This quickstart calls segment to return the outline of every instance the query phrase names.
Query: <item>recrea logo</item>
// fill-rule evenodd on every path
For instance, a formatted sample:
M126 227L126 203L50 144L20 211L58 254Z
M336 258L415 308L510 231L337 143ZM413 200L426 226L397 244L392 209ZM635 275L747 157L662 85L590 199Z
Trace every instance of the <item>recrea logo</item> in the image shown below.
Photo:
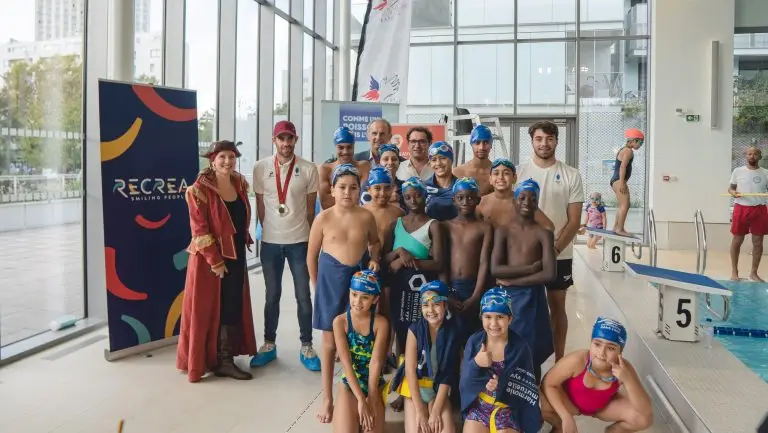
M369 91L363 94L363 98L369 101L378 102L380 97L379 89L380 91L380 85L378 81L372 76L370 76L369 87Z

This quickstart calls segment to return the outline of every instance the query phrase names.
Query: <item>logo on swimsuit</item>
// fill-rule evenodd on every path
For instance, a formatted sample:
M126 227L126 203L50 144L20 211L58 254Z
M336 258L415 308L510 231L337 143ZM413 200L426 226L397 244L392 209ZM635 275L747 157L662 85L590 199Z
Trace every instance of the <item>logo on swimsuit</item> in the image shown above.
M427 281L424 275L422 274L415 274L410 278L409 283L410 290L415 292L419 292L422 285L424 285Z
M168 178L142 178L114 179L113 194L118 193L124 197L134 201L169 200L183 200L188 186L186 179L170 177Z

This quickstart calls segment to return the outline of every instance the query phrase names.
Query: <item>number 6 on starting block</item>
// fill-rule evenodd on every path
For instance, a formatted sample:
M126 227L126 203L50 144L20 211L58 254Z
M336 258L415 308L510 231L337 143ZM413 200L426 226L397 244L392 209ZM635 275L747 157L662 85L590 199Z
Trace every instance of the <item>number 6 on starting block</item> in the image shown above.
M617 234L615 232L602 229L592 228L586 228L589 234L595 236L599 236L604 238L603 253L602 270L609 272L623 272L625 259L626 243L638 243L642 240L633 236L625 236Z
M715 314L726 321L728 313L728 306L727 297L731 296L732 292L710 278L700 274L695 274L633 263L625 263L625 267L632 276L658 285L659 294L658 315L658 330L663 337L672 341L694 342L699 340L701 336L699 329L699 304L696 292L722 296L726 299L723 315Z

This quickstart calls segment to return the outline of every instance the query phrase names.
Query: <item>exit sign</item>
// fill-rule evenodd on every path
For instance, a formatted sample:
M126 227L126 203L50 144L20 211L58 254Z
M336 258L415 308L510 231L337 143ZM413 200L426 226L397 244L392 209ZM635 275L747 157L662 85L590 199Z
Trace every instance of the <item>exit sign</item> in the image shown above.
M697 122L700 120L700 116L698 115L686 115L686 122Z

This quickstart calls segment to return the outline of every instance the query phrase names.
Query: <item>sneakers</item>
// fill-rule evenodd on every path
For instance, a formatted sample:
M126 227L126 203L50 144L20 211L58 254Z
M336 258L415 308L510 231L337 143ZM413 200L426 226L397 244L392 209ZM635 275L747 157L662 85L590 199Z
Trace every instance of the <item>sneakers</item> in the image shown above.
M320 361L312 345L310 344L302 345L300 353L300 360L304 367L311 371L321 371L321 366Z
M266 365L276 359L277 357L276 345L271 342L266 342L259 350L257 354L251 359L250 366L253 367L261 367Z

